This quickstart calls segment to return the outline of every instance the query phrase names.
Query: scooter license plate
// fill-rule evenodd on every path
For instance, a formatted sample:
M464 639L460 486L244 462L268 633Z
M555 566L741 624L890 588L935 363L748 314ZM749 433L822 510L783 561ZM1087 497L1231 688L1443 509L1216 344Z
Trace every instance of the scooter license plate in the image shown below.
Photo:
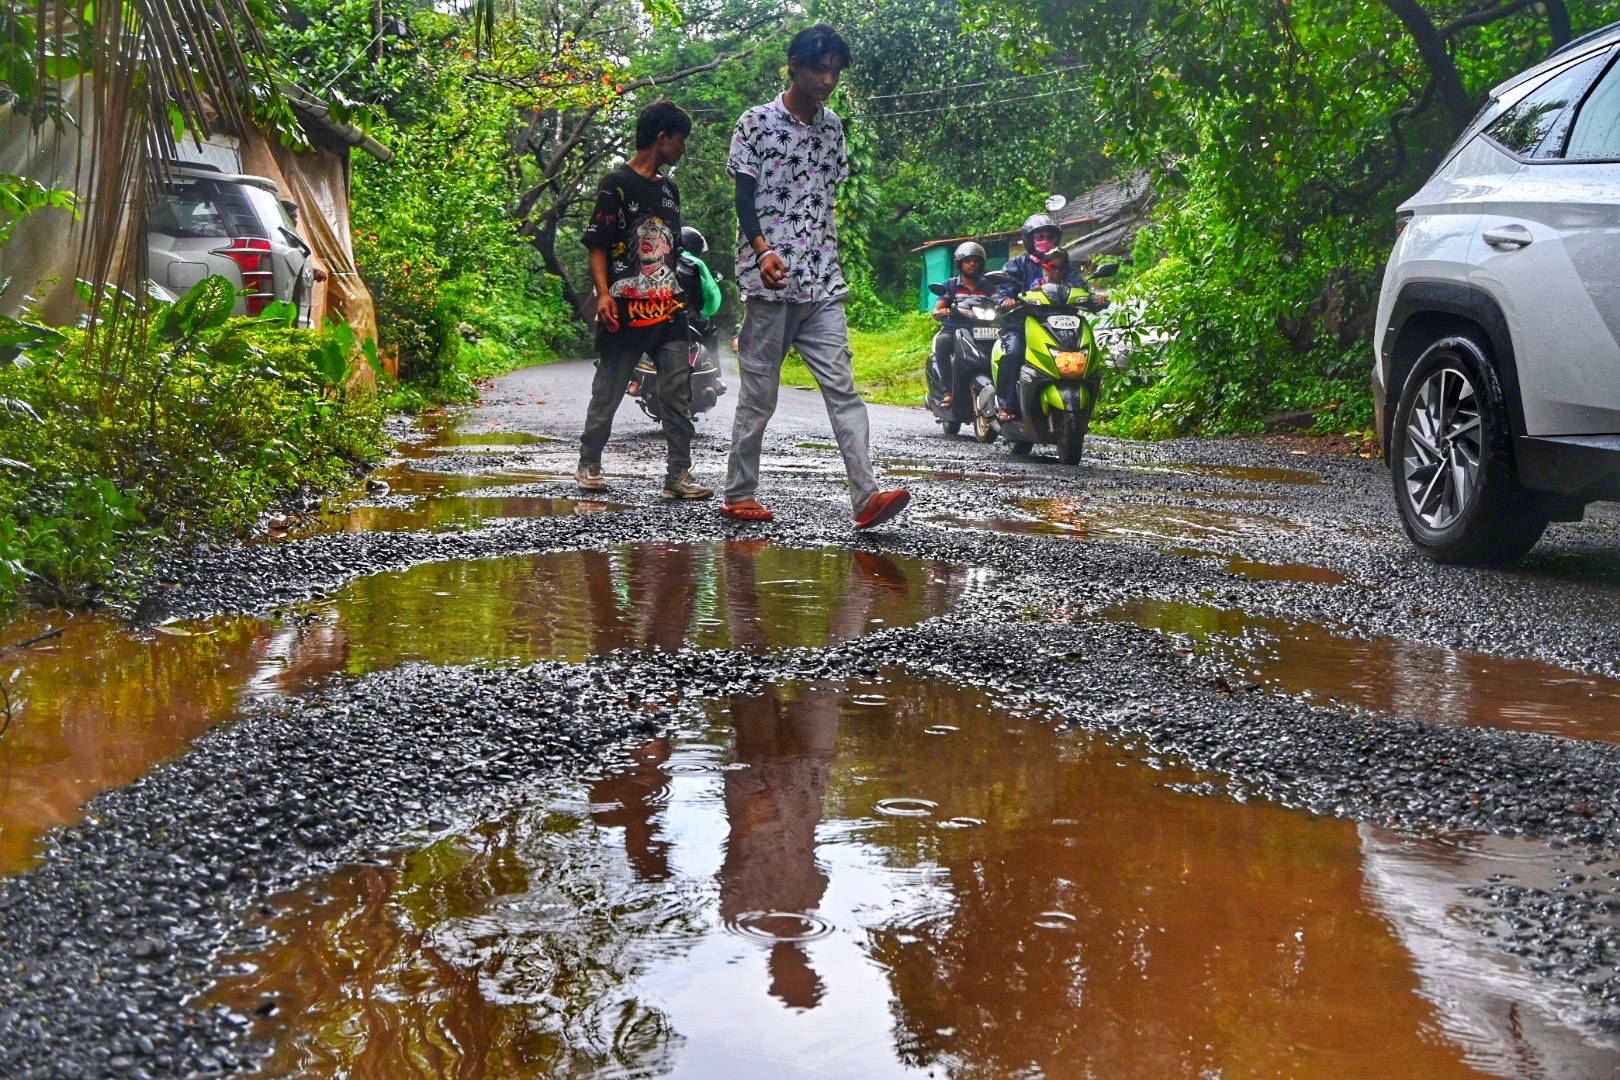
M1060 376L1066 378L1079 378L1085 375L1089 358L1085 350L1060 352L1054 353L1054 364Z
M1055 329L1066 330L1074 330L1080 326L1080 318L1075 315L1058 314L1050 316L1045 320L1048 326Z
M984 340L994 339L999 334L999 328L992 326L976 327L972 328L972 335L975 339Z

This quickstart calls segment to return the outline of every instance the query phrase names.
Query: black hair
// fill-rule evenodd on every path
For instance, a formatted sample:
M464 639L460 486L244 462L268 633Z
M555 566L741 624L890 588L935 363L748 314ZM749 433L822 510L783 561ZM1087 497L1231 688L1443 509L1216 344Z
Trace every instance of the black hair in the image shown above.
M790 66L796 61L802 66L818 66L827 58L837 59L841 70L846 70L851 66L852 58L848 44L834 28L826 24L817 24L800 31L792 38L787 47L787 55Z
M1044 254L1037 256L1043 264L1056 260L1060 260L1066 264L1070 262L1070 256L1067 250L1060 246L1057 246Z
M636 128L636 150L642 150L652 146L660 135L665 134L686 136L690 134L692 127L691 117L682 109L667 99L660 99L643 108L638 117Z

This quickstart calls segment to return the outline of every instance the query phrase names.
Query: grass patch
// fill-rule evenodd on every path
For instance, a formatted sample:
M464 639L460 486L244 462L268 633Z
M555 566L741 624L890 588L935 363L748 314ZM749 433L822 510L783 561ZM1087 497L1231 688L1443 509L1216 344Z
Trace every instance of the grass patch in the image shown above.
M900 315L893 324L878 331L851 330L850 337L856 386L863 398L872 403L921 407L926 389L925 362L938 324L928 316L911 312ZM814 386L814 380L796 353L791 353L783 368L782 382L789 386Z

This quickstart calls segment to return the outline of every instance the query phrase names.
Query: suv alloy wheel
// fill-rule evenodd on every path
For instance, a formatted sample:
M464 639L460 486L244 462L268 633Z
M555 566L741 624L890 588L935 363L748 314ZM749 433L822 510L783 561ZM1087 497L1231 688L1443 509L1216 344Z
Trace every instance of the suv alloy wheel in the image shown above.
M1393 425L1390 458L1396 501L1406 533L1425 555L1442 562L1479 563L1508 561L1524 555L1538 540L1551 518L1544 498L1520 487L1515 475L1510 436L1497 375L1481 345L1465 335L1437 340L1424 352L1403 384Z

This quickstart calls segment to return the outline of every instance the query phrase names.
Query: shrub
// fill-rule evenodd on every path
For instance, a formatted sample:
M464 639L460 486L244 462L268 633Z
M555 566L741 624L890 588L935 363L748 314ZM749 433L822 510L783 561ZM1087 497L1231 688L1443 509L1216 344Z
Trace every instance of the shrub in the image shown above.
M35 334L26 347L0 359L0 397L10 416L0 427L0 602L25 594L53 603L82 604L139 564L154 545L174 538L239 537L273 501L297 489L333 487L385 450L379 395L353 378L360 351L346 326L318 332L289 328L286 310L273 310L257 320L228 317L235 295L227 281L210 277L173 305L161 305L143 317L126 312L118 327L93 339L83 331ZM5 320L10 339L32 324Z

